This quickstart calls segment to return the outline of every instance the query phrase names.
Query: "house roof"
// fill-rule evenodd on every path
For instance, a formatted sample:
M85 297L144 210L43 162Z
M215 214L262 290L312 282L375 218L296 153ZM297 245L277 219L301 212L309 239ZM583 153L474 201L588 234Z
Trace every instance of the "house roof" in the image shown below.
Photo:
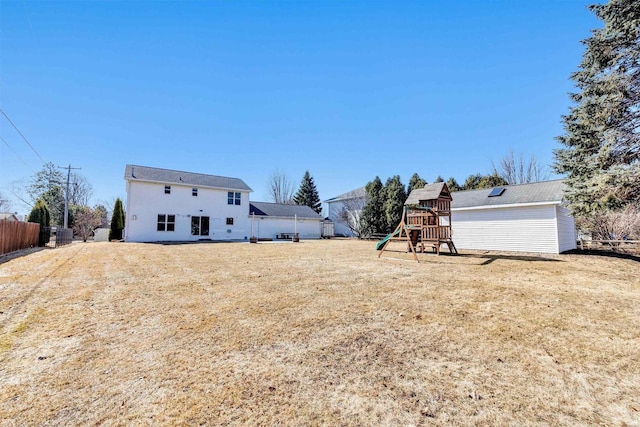
M405 202L405 205L414 205L419 204L419 200L429 200L438 199L445 188L449 191L444 182L437 182L439 183L429 184L422 188L412 190Z
M336 201L352 199L358 198L362 198L366 197L366 191L365 187L361 187L356 189L340 195L326 200L324 201L325 203L336 202Z
M297 215L297 218L302 219L306 218L313 219L322 219L322 216L318 214L308 206L302 205L296 205L262 202L250 202L250 214L253 213L257 216L264 216L292 218Z
M200 187L209 187L232 190L253 191L245 182L238 178L227 177L173 170L126 164L124 180L137 181L154 182L168 184L175 184Z
M19 221L19 218L13 213L0 213L0 220L17 221Z
M494 197L488 197L494 188L480 189L476 190L460 191L452 193L452 209L474 207L487 207L500 205L519 204L526 204L562 202L565 186L563 180L555 180L526 184L503 186L505 190L500 196Z

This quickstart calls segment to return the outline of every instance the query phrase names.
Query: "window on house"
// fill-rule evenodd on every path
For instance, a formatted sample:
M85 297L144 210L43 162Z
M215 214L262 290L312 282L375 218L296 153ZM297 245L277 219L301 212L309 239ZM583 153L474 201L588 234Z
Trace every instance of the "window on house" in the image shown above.
M169 185L165 185L164 189L164 193L166 194L170 194L171 192L171 186Z
M175 231L175 215L159 214L157 224L157 231L171 231L171 232Z
M197 198L198 194L198 190L197 188L193 188L192 191L192 196L196 196Z
M241 193L239 192L228 192L228 205L241 205Z
M234 223L234 218L232 217L227 217L226 220L226 225L233 225Z
M191 234L197 236L209 236L209 216L192 216L191 225Z

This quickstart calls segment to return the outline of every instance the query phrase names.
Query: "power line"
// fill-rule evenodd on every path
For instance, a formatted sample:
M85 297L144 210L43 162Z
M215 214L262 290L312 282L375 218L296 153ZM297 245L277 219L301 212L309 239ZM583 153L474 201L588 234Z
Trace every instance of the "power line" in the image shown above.
M22 138L40 159L43 163L47 163L40 155L17 127L2 109L0 107L0 111L14 128Z
M0 136L0 140L11 150L22 163L30 169L31 169L31 166L25 162L11 146Z

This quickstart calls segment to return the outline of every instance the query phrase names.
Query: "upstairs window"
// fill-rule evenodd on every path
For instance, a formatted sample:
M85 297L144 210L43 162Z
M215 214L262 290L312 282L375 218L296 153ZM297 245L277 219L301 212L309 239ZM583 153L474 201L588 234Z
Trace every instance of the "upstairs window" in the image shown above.
M171 186L169 185L165 185L164 188L164 193L166 194L170 194L171 192Z
M233 191L229 191L227 194L227 204L229 205L233 205L240 206L240 202L242 195L239 193L234 193Z
M228 205L241 205L241 193L239 192L228 192Z
M193 188L192 191L192 196L197 197L198 195L198 190L197 188Z

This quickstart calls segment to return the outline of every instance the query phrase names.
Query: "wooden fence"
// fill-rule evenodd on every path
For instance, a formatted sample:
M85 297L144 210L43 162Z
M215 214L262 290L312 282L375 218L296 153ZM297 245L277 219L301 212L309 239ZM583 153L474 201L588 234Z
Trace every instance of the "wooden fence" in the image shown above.
M40 225L36 223L32 223L15 221L0 220L0 255L19 250L32 247L37 247L38 245Z

